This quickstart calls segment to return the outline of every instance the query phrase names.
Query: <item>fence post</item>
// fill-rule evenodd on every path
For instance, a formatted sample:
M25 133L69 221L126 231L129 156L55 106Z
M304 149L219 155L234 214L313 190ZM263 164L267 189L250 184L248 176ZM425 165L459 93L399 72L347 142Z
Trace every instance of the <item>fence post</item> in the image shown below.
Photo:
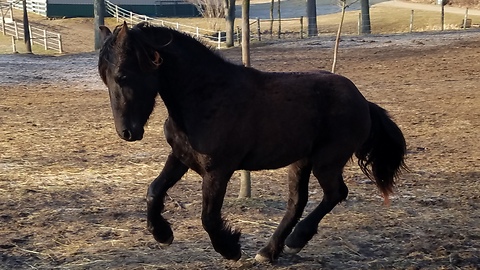
M134 24L133 19L133 14L130 10L130 24L133 25Z
M18 27L16 21L14 21L14 26L15 38L18 39L19 38L18 31Z
M10 4L9 9L10 17L12 20L13 22L13 4Z
M411 34L413 31L414 15L414 10L411 10L410 23L409 30Z
M196 38L199 38L199 27L196 27Z
M16 43L15 38L16 37L12 36L12 43L13 53L16 53L17 52L16 47Z
M5 20L3 14L3 9L0 9L2 19L1 24L2 22L2 29L1 29L4 36L5 34Z
M61 34L57 34L58 36L58 42L59 52L62 53L63 53L63 49L62 45Z
M218 31L218 49L222 48L221 47L221 31Z
M468 8L466 8L466 10L463 23L463 28L465 31L467 27L468 13Z
M118 24L119 20L119 16L118 5L115 5L115 13L116 21Z
M30 46L33 46L34 44L34 40L35 38L30 25L29 24L28 30L30 34ZM24 30L25 32L25 29Z
M44 28L43 32L44 42L44 46L45 50L48 50L47 36L47 32Z
M303 16L301 16L300 19L300 38L303 39Z
M237 26L236 30L237 34L236 32L237 39L237 43L241 44L242 39L241 36L242 31L241 30L240 26Z
M257 16L256 20L257 24L257 29L258 41L261 41L261 31L260 24L260 20Z
M363 14L359 13L358 18L357 26L358 32L358 34L359 36L362 32L362 15Z

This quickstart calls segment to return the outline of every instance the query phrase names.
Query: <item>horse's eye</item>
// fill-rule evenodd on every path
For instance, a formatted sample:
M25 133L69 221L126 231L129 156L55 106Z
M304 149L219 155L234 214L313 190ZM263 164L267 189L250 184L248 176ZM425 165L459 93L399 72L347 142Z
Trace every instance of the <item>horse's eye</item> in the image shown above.
M116 82L121 85L121 84L125 84L127 80L127 76L125 75L119 75L121 76L117 76L115 79Z

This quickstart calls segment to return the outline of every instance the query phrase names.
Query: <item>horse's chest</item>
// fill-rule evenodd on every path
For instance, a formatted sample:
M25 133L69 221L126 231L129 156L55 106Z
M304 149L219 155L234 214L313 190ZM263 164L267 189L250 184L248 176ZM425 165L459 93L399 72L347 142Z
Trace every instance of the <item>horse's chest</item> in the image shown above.
M210 162L210 158L206 155L200 153L194 149L190 143L188 138L186 134L171 120L167 119L164 130L167 141L171 147L173 154L183 162L187 166L201 175L205 174L205 172L209 171Z

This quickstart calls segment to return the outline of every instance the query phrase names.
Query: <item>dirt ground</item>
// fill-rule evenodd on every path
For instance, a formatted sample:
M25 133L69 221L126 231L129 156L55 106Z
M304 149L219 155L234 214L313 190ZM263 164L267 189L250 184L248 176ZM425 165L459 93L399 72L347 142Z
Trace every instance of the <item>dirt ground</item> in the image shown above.
M133 143L122 141L115 133L107 93L96 73L96 53L56 56L0 55L0 269L479 269L480 261L480 100L480 32L465 34L375 36L345 38L339 56L337 72L350 78L368 99L386 108L404 132L408 145L407 164L411 170L400 177L391 206L386 208L374 184L363 176L353 160L345 169L345 178L350 190L349 198L322 221L318 234L297 256L282 256L275 265L256 263L252 258L270 236L285 211L286 182L284 169L252 173L254 198L238 200L239 174L232 178L223 211L228 220L242 231L243 258L237 262L226 261L214 251L200 223L201 197L199 176L190 172L167 194L165 215L172 224L176 240L169 248L160 247L146 230L145 190L161 169L169 150L162 133L162 124L167 114L160 100L147 128L144 140ZM301 71L331 68L332 38L268 44L252 48L252 66L266 71ZM323 193L312 178L307 213L320 202ZM221 51L226 58L240 63L240 49Z

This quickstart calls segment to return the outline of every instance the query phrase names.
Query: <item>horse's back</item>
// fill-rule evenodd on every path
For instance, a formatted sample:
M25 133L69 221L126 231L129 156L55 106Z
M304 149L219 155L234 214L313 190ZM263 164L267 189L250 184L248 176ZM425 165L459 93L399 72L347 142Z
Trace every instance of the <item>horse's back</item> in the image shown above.
M320 146L335 141L351 144L353 148L362 143L366 138L370 129L370 121L368 103L351 81L345 77L327 72L316 72L314 73L261 73L260 79L255 80L259 83L252 91L256 91L249 103L248 109L250 117L249 127L245 132L251 135L245 135L251 143L247 167L254 169L266 167L271 168L283 166L310 155Z

